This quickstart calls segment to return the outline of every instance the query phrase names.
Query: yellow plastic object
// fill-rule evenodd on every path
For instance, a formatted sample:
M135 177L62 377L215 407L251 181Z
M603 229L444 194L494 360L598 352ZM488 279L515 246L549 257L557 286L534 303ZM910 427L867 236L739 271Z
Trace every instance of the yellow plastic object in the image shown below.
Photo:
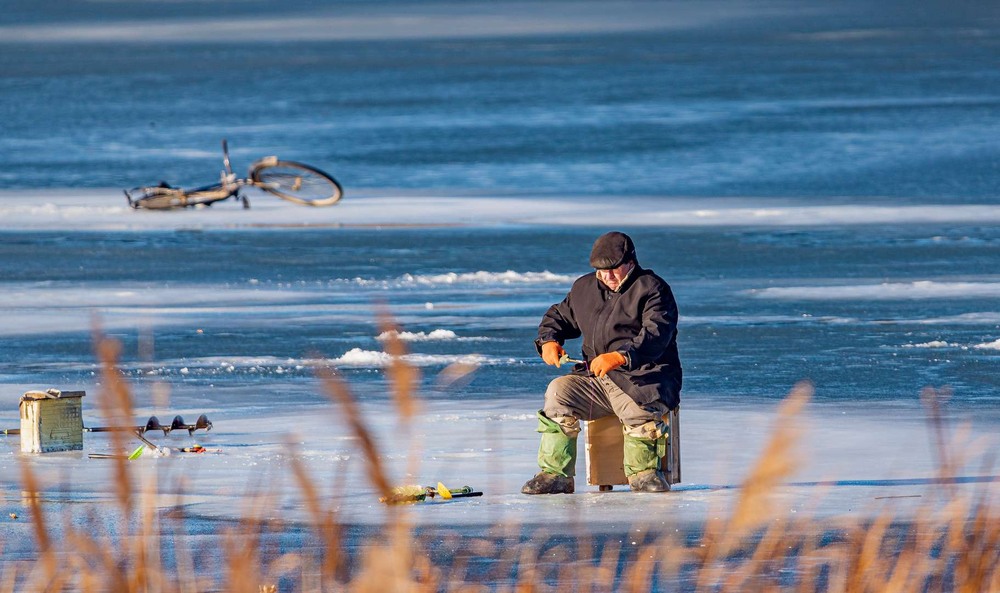
M437 492L444 500L448 500L452 499L452 492L441 482L437 482Z

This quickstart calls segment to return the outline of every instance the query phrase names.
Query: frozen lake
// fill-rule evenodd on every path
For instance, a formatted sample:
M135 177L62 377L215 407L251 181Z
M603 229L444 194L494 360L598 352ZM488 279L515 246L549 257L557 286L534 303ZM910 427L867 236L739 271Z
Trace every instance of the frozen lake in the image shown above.
M897 3L717 2L384 2L96 2L11 0L0 31L0 429L18 426L18 399L28 389L85 390L83 422L100 427L103 383L94 353L94 327L121 343L120 375L131 385L137 423L208 414L213 431L150 436L169 448L203 444L210 452L133 460L138 484L156 488L159 508L184 507L193 538L215 543L220 529L251 513L287 522L293 543L310 545L305 494L292 476L293 460L302 460L327 503L363 543L386 519L340 408L329 401L312 368L317 358L347 379L395 483L474 485L484 497L415 506L409 516L421 526L475 532L502 522L542 528L557 518L583 531L625 535L639 519L664 532L723 514L771 433L778 404L798 381L811 380L816 392L800 419L799 468L774 490L776 517L871 517L885 509L904 520L956 492L998 498L993 459L1000 420L1000 211L997 202L1000 120L995 7ZM681 312L683 482L666 496L602 493L579 482L575 496L525 497L518 489L535 472L535 412L556 370L541 364L531 343L542 313L584 272L593 238L615 228L635 238L640 262L670 282ZM118 453L107 434L86 434L84 452L21 456L15 436L0 441L4 562L33 557L34 535L21 485L22 463L37 473L47 514L116 531L110 462L87 454ZM231 202L181 213L129 211L121 189L163 180L190 188L219 178L221 139L228 139L237 173L265 154L307 162L335 174L347 193L336 207L312 210L254 194L248 211ZM376 313L391 314L419 377L420 412L401 425L386 377L385 332ZM937 449L919 394L928 386L950 394L943 406L959 485L937 484ZM440 378L453 364L475 371L454 384Z
M681 346L686 375L682 417L684 481L669 496L631 496L621 488L607 495L583 484L583 461L578 496L538 499L519 494L520 485L535 472L535 414L546 382L559 372L540 363L531 344L540 315L585 269L589 242L605 228L583 199L360 194L332 208L312 209L260 198L249 211L230 204L182 212L132 212L110 189L68 193L36 190L1 193L4 271L1 421L16 427L19 394L34 388L85 389L84 416L87 426L102 425L96 399L102 388L91 342L94 323L123 344L121 371L133 388L138 425L154 413L162 420L206 414L216 423L212 432L152 437L168 448L202 444L214 452L137 460L141 476L184 487L186 510L197 518L233 519L248 511L247 493L273 493L279 502L267 511L286 520L305 519L299 486L289 476L288 455L300 456L348 523L375 524L386 518L339 408L327 400L312 369L315 356L344 373L379 439L394 483L467 484L487 492L484 497L414 510L417 523L484 525L508 520L540 524L557 512L616 530L639 517L696 524L729 504L771 430L776 406L797 380L813 380L817 394L802 420L801 469L776 496L788 513L868 513L888 506L906 515L933 497L937 460L919 394L925 385L952 389L945 411L953 430L968 427L957 450L970 456L961 477L992 476L975 455L994 448L998 416L994 372L998 358L1000 281L983 263L996 260L1000 242L994 211L978 206L922 205L896 209L897 219L879 221L883 206L728 200L707 210L684 200L616 197L623 210L649 213L625 227L637 240L640 262L666 275L681 303ZM87 434L84 452L36 456L29 461L48 481L53 501L110 500L111 461L86 458L89 452L110 452L107 434ZM404 359L422 372L421 414L401 426L383 373L388 361L376 311L391 313L409 352ZM444 386L438 375L454 362L476 369L469 382ZM16 484L18 461L16 438L6 438L1 474ZM555 226L533 216L562 209L578 213ZM973 479L965 491L985 487Z

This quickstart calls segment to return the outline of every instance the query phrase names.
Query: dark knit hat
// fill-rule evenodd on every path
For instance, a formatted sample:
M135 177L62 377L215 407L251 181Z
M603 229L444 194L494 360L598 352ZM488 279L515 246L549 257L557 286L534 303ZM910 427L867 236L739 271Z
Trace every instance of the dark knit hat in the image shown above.
M629 261L635 261L636 257L634 245L630 237L622 232L607 232L598 238L594 243L590 257L590 265L596 269L613 269Z

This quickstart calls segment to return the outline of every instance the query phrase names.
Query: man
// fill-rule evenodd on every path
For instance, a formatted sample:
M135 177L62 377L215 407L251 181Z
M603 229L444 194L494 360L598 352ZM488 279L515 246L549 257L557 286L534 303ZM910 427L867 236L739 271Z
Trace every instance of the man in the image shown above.
M543 408L538 414L541 441L538 454L539 473L526 483L521 491L526 494L574 493L576 446L581 420L592 420L613 414L622 421L624 434L624 468L632 491L660 492L669 490L669 485L660 469L660 459L665 454L667 434L662 415L678 405L683 376L676 342L678 311L670 286L652 271L639 267L632 238L622 232L610 232L596 239L589 259L596 272L578 278L563 301L549 308L540 324L535 346L547 364L559 367L565 360L564 341L582 336L583 363L575 364L572 373L549 382Z

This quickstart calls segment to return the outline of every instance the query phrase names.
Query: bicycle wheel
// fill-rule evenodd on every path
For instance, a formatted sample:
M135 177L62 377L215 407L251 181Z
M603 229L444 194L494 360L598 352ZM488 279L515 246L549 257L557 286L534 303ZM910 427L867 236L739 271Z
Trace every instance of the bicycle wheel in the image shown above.
M254 186L285 200L302 205L317 206L329 206L339 201L343 195L342 187L333 177L311 166L291 161L279 161L273 156L258 161L251 166L250 176Z

